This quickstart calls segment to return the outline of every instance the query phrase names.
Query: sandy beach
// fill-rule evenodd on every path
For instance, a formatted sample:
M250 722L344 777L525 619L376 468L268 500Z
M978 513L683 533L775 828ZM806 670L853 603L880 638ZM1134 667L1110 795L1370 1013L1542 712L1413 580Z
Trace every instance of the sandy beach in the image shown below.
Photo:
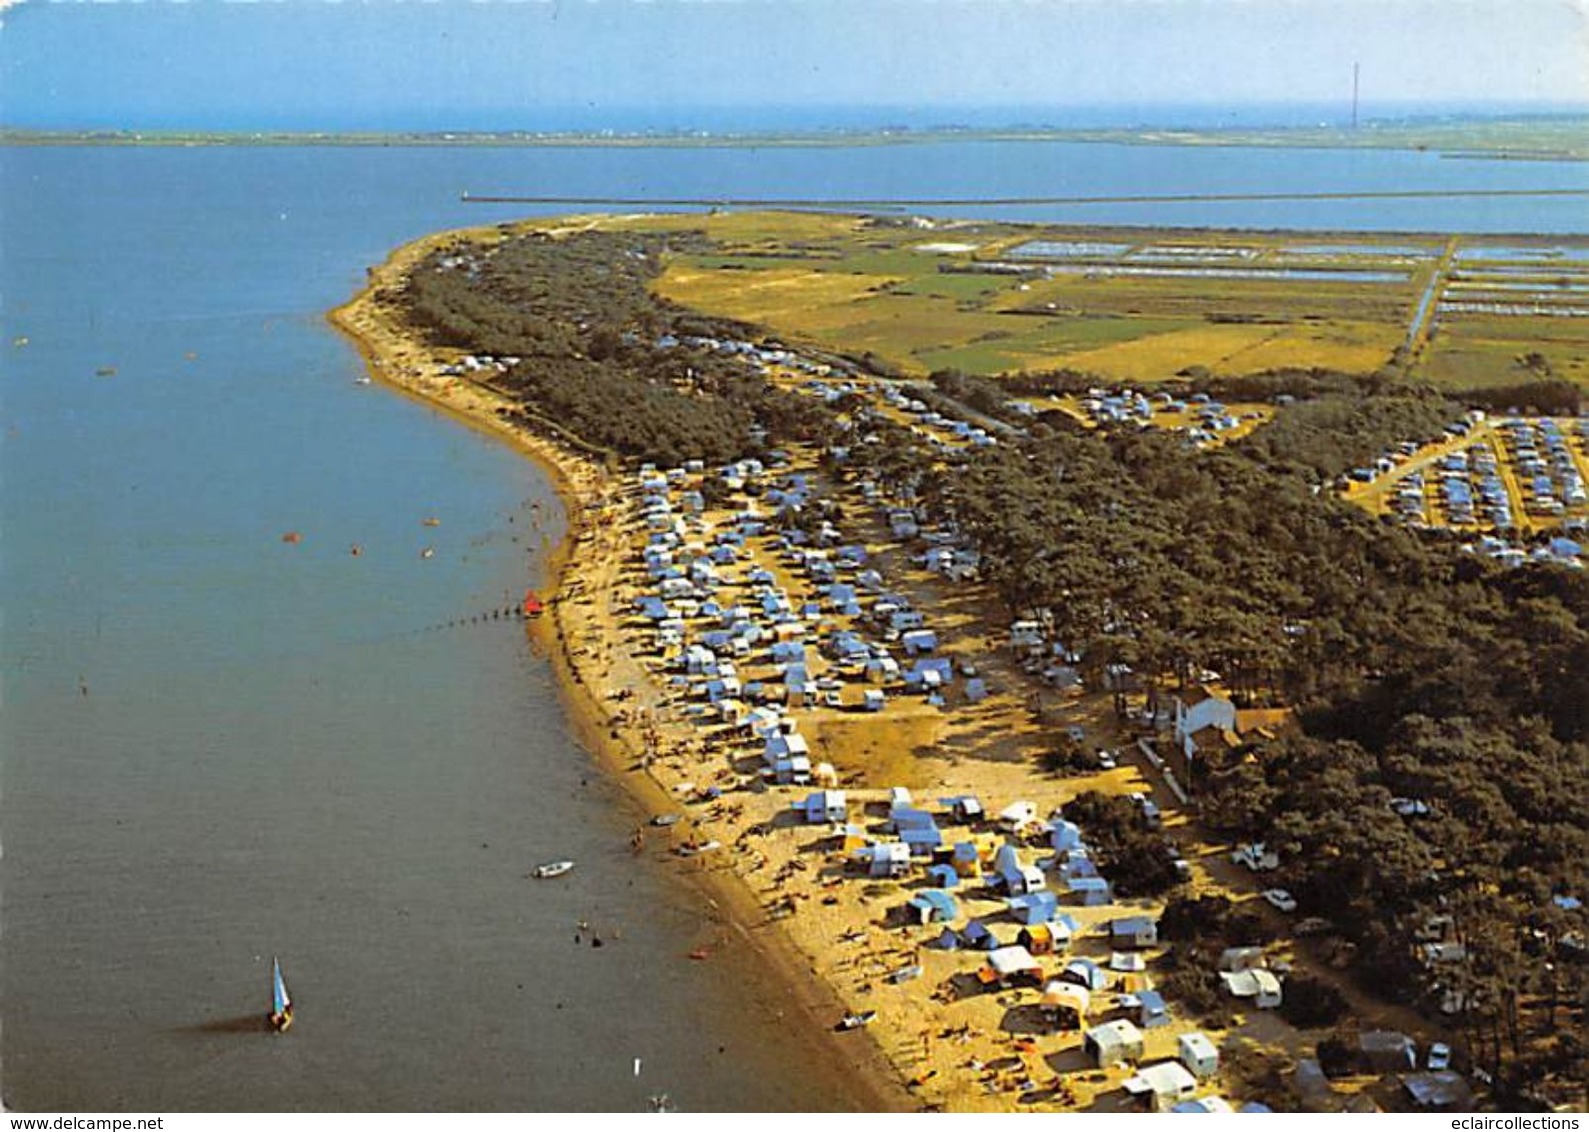
M517 406L472 381L435 377L437 356L378 296L435 247L463 235L484 242L498 238L495 228L433 234L394 250L383 264L370 268L364 289L327 315L330 322L355 343L372 377L383 386L411 397L517 449L549 473L568 513L569 529L547 563L547 577L557 580L545 596L547 613L528 627L555 669L572 730L645 809L658 814L677 810L679 779L646 758L647 730L641 720L655 691L643 666L611 643L617 636L614 593L624 551L620 532L610 522L619 505L620 481L605 466L548 429L507 421L500 412ZM868 1033L834 1034L832 1025L845 1009L831 987L814 976L811 963L767 917L753 891L732 871L698 857L678 866L720 911L718 939L697 952L708 963L714 947L749 946L768 975L762 992L784 1002L789 1023L804 1029L833 1076L849 1078L850 1090L872 1111L910 1111L922 1107Z

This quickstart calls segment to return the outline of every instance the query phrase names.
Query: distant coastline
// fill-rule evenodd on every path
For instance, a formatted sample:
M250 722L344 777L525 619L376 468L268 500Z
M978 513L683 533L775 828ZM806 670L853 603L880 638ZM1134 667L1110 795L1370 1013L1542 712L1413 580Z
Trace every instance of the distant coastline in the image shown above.
M1076 128L1045 126L977 127L875 127L824 130L784 129L733 131L678 130L480 131L349 131L61 130L0 127L0 144L17 145L473 147L589 147L776 148L845 147L967 142L1051 142L1161 146L1359 149L1390 149L1434 152L1450 158L1543 161L1589 161L1589 113L1491 118L1371 121L1355 129L1344 126L1280 127L1132 127Z

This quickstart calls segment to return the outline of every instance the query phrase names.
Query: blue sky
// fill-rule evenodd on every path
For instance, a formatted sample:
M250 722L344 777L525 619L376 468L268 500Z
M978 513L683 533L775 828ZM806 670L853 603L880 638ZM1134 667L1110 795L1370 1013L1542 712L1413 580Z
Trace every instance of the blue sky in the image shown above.
M393 129L704 127L757 124L965 121L1149 121L1171 106L1200 107L1203 120L1262 120L1255 107L1307 104L1310 117L1349 106L1352 63L1361 62L1363 113L1399 113L1416 104L1543 108L1589 103L1589 0L405 0L110 0L0 0L0 124L44 127Z

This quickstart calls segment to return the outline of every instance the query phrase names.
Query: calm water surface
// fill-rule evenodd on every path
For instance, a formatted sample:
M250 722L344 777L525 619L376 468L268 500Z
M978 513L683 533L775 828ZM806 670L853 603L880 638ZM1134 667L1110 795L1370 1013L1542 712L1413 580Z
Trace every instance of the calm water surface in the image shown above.
M741 960L692 964L683 955L715 934L697 895L624 844L637 815L566 734L547 669L513 623L474 620L540 580L540 556L564 522L544 477L518 456L411 402L354 382L360 362L321 319L392 246L427 231L523 214L457 202L459 190L612 195L925 195L1584 186L1582 165L1442 161L1429 155L960 143L846 150L34 149L0 149L0 507L3 646L0 1070L8 1107L56 1109L626 1109L666 1090L682 1108L805 1108L854 1104L852 1096L809 1087L815 1064ZM1375 230L1581 231L1581 201L1354 202L1002 209L1010 218ZM264 1008L270 954L281 954L301 1017L289 1039L243 1031ZM534 863L568 855L580 865L566 882L524 880ZM605 934L603 949L573 942L581 918Z

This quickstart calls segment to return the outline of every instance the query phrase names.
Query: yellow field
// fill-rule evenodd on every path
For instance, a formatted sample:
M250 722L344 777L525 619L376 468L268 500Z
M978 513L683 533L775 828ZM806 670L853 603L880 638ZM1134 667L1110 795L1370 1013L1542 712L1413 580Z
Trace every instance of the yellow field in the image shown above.
M863 225L863 219L857 216L811 212L720 212L711 213L653 214L613 217L602 226L616 230L663 231L705 230L716 240L727 244L748 247L775 242L782 245L797 241L834 240L849 237Z
M675 265L669 268L655 286L656 292L665 298L715 314L750 321L763 322L776 329L788 328L797 332L845 326L863 320L865 315L847 314L874 293L895 280L886 276L828 273L809 270L778 268L761 271L710 271Z
M1147 382L1167 380L1189 364L1201 365L1216 373L1245 373L1290 366L1320 366L1352 372L1370 372L1383 363L1396 343L1392 328L1362 326L1353 332L1303 326L1239 325L1209 325L1154 335L1088 350L1058 354L1031 359L1028 368L1068 368L1092 372L1111 379Z

